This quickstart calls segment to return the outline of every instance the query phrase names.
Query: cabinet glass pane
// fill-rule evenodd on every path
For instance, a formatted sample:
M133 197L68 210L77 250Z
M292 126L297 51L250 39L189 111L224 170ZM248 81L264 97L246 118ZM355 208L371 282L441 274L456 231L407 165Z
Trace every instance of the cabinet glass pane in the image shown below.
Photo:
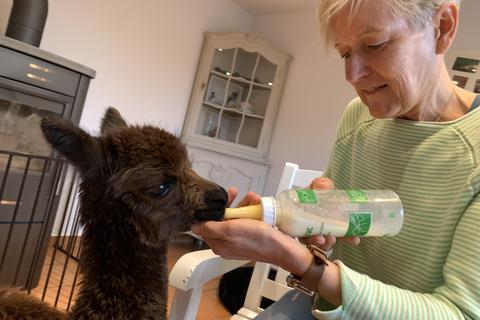
M244 85L240 83L235 83L234 81L230 81L228 85L227 96L224 106L228 108L239 108L245 91L246 91Z
M260 56L258 65L255 74L255 78L259 81L256 81L257 83L265 85L272 86L274 85L274 80L276 73L276 69L277 69L276 65L275 65L262 56Z
M271 91L270 89L256 86L253 86L251 92L248 102L251 113L257 115L261 116L265 116L266 111L268 106L269 98L270 100Z
M211 74L209 78L207 89L205 92L204 103L220 107L231 108L237 108L239 107L243 97L245 97L249 86L243 83L240 83L228 77L224 77L216 75Z
M205 90L204 102L215 105L220 107L224 104L225 94L227 82L224 78L214 75L210 75L208 82L208 86L206 92Z
M236 49L226 49L218 48L214 51L214 55L212 63L211 70L225 75L231 73L232 69L233 59L235 52Z
M0 150L19 152L33 155L48 156L52 155L52 149L45 139L40 127L41 118L48 116L59 115L53 112L33 107L17 102L0 99ZM14 157L11 164L11 169L23 169L28 159L24 158ZM44 160L31 160L30 167L31 170L43 170ZM5 167L9 157L5 154L0 156L0 168Z
M244 50L240 48L237 48L237 52L236 57L234 69L232 76L238 78L248 81L252 80L254 69L256 64L258 53L254 52L249 52Z
M263 124L263 120L246 116L239 136L238 142L239 144L247 146L256 148L257 147Z
M218 135L219 139L235 143L237 134L242 120L242 115L236 112L224 110L221 116L220 127Z
M200 110L200 114L198 120L196 129L196 133L199 134L211 137L215 137L217 132L218 124L218 118L220 110L209 105L203 104Z

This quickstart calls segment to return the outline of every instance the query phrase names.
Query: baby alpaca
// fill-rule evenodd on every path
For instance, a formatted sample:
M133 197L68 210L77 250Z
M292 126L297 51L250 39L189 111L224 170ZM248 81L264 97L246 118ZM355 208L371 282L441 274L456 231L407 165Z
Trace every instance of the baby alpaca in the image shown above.
M116 109L110 108L103 117L100 137L94 137L61 119L43 119L41 127L45 136L54 149L67 158L81 173L80 198L80 219L84 228L80 268L83 278L77 301L67 319L166 319L167 283L167 247L169 238L177 232L189 230L193 222L204 220L221 220L227 201L226 191L217 185L198 176L192 169L188 159L186 150L177 137L163 130L149 126L128 126ZM9 305L8 291L0 291L0 320L10 309L17 314L16 319L40 318L32 313L38 309L30 297L18 302L18 295L14 306ZM58 311L52 310L51 319L57 319ZM18 310L27 313L19 315Z

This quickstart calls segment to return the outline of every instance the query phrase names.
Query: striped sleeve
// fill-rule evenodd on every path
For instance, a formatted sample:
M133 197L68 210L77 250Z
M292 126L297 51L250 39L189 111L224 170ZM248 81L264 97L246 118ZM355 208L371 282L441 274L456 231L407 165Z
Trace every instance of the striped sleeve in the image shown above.
M470 319L480 320L480 246L477 238L480 232L480 110L473 111L458 120L447 123L416 122L399 119L374 119L369 116L367 108L357 98L348 107L337 132L337 137L325 176L331 178L338 189L355 188L363 189L394 190L399 194L405 209L404 225L400 234L394 237L364 238L359 246L351 247L339 243L334 252L335 262L339 265L341 282L342 306L331 310L320 298L314 306L314 316L319 319Z
M433 293L428 294L415 292L388 285L357 272L349 268L340 261L336 261L340 268L342 299L342 305L336 309L322 311L315 308L314 314L319 319L430 319L434 320L445 319L480 319L480 249L476 236L480 234L480 195L476 199L464 214L458 225L453 239L453 243L444 268L445 284L435 289Z

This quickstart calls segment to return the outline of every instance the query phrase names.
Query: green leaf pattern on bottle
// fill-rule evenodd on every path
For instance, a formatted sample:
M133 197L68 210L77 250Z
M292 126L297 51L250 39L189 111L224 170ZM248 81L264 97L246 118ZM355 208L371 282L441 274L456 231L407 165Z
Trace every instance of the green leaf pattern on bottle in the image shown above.
M314 227L306 227L306 230L304 234L304 237L308 237L313 235Z
M349 224L348 229L345 235L346 237L355 236L365 236L368 232L371 226L372 214L371 212L352 212L349 217Z
M300 203L317 203L317 198L315 193L314 190L308 189L295 189L296 192Z
M368 201L368 198L364 191L360 190L352 189L348 189L350 190L345 190L345 191L351 202L356 203L360 202L364 202Z

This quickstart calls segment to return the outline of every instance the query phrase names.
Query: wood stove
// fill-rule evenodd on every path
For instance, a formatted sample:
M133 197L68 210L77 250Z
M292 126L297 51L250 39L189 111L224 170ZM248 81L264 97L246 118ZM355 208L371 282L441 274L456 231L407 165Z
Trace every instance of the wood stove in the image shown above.
M95 71L79 64L24 43L0 35L0 284L4 284L32 288L37 285L39 276L61 196L66 172L66 163L58 158L43 137L39 124L42 116L60 116L78 125L90 80L95 76Z

